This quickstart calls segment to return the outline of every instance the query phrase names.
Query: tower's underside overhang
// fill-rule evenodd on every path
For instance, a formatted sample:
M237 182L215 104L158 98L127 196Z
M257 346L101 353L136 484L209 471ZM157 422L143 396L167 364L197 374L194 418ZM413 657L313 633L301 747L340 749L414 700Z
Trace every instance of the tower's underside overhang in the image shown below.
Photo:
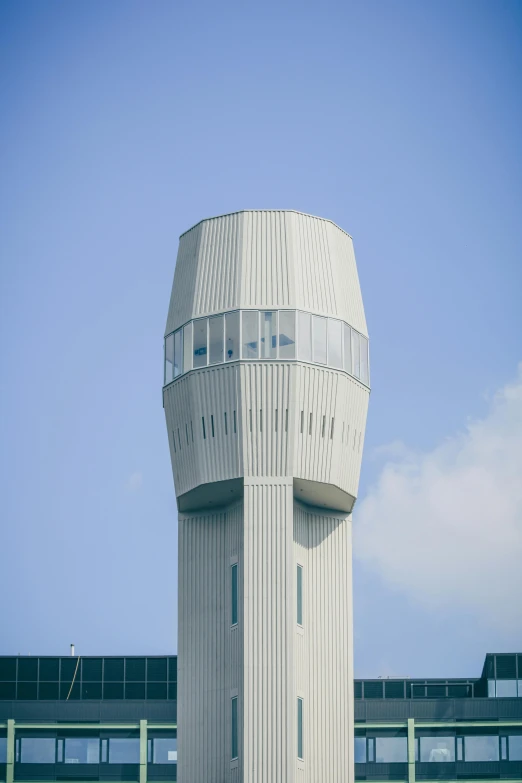
M178 510L182 513L187 513L228 506L244 496L244 479L241 477L222 481L202 484L183 494L178 497ZM293 478L294 497L301 502L314 507L347 513L351 513L356 499L335 485L298 478Z

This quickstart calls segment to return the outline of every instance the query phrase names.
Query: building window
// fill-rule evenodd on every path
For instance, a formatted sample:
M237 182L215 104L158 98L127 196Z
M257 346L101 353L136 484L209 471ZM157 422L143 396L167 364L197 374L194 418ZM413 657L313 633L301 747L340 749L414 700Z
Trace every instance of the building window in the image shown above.
M277 354L277 311L261 311L261 335L260 340L261 354L261 358L265 359L276 358Z
M343 364L342 339L343 322L333 319L328 319L328 365L336 368L343 369Z
M0 764L5 764L7 761L7 738L5 737L0 737Z
M235 626L238 622L238 564L234 563L231 567L231 624Z
M183 372L186 372L192 369L192 357L193 335L193 327L192 322L183 327Z
M407 737L375 737L375 761L378 763L402 763L407 762Z
M496 697L517 697L517 681L514 679L510 680L496 680Z
M455 738L450 736L422 736L420 739L420 762L455 762Z
M56 760L56 740L53 738L31 737L20 737L20 745L19 758L22 763L54 764Z
M152 763L157 764L173 764L177 763L177 739L174 735L170 737L152 738Z
M225 317L225 328L226 332L225 337L225 361L233 361L239 359L239 311L234 311L236 312L227 313Z
M303 625L303 568L301 565L297 565L297 624L301 626Z
M174 376L174 335L172 334L166 338L165 343L165 384L169 383L173 380Z
M223 314L209 318L209 364L223 363L224 359L224 319Z
M314 316L313 319L313 362L320 364L327 364L327 319L322 317Z
M98 738L90 738L76 737L74 738L65 738L65 750L64 759L65 763L94 764L98 764L100 757L100 742Z
M180 375L193 369L237 360L241 358L252 360L298 360L324 365L343 370L369 385L368 339L337 318L330 318L296 310L240 310L193 320L165 337L164 384L169 384Z
M278 355L280 359L295 359L295 311L279 311L279 326L278 347L279 353Z
M115 738L111 737L109 740L109 756L108 760L109 764L140 764L140 742L139 738Z
M193 322L193 365L195 368L205 366L207 365L207 319L198 319Z
M242 358L247 359L257 359L259 355L258 337L259 325L259 316L258 311L242 311Z
M301 361L312 362L312 333L311 329L312 323L312 316L308 313L298 311L298 354Z
M297 702L297 752L298 758L302 760L304 759L303 734L303 699L298 697Z
M366 738L362 737L354 737L354 759L355 763L366 763L367 758L366 749Z
M231 756L232 760L237 759L238 757L238 698L234 696L231 700Z
M522 761L522 735L510 735L508 739L509 741L509 761Z
M499 761L499 736L464 736L464 750L466 762L491 761Z

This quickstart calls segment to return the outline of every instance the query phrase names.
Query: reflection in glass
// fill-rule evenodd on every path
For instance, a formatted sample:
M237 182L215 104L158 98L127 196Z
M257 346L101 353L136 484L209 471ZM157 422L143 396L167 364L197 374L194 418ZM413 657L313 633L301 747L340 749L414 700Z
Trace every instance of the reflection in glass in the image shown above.
M177 741L176 737L163 737L161 738L154 738L153 743L153 764L177 763Z
M465 736L464 742L465 761L499 761L499 740L498 736Z
M231 313L227 313L225 317L225 328L226 332L225 339L225 344L226 350L225 357L225 361L233 361L239 359L239 316L240 318L239 310Z
M279 359L295 359L295 311L279 311L279 337L278 341L279 347Z
M192 321L183 328L183 372L186 372L192 369Z
M83 738L75 737L75 738L65 738L65 763L99 764L99 738Z
M181 329L174 332L174 378L180 375L182 371L182 331Z
M54 738L21 737L21 748L20 759L22 763L38 763L43 764L50 763L55 764L55 746L56 742Z
M303 361L312 362L312 347L311 328L312 318L311 314L298 311L298 346L299 358Z
M343 336L343 368L348 373L352 374L352 362L351 339L351 330L350 326L344 323L343 326L344 333Z
M242 358L251 359L257 359L259 354L258 347L258 324L259 318L258 311L243 311L242 316Z
M403 762L407 761L407 737L376 737L376 762L392 763Z
M517 697L517 680L496 680L496 697Z
M173 380L174 352L174 336L171 334L166 338L165 343L165 384L169 383Z
M224 348L223 344L224 336L223 332L224 324L224 317L221 315L220 315L209 318L209 364L222 363L224 360Z
M509 761L522 761L522 735L510 735L509 738Z
M327 360L327 319L322 317L314 316L313 319L313 361L322 364L326 364Z
M354 737L354 757L355 763L366 763L366 738L362 737Z
M334 319L328 319L328 365L337 368L343 368L342 342L342 322Z
M488 679L488 697L491 698L495 697L496 694L495 681L494 679L490 679L489 681Z
M368 342L367 338L360 334L360 379L364 384L369 385L369 370L368 347Z
M360 351L359 334L352 329L352 360L353 374L356 378L360 378L361 369L360 360Z
M193 365L195 368L205 366L207 365L207 319L198 319L193 322Z
M109 763L115 763L123 764L128 763L135 764L139 764L140 760L140 743L139 738L110 738L109 743Z
M276 358L277 352L277 311L261 311L260 318L261 334L260 338L261 358Z
M455 738L450 736L444 737L438 735L433 737L420 737L420 760L423 762L455 762Z
M0 737L0 764L6 763L7 761L7 741L6 737Z

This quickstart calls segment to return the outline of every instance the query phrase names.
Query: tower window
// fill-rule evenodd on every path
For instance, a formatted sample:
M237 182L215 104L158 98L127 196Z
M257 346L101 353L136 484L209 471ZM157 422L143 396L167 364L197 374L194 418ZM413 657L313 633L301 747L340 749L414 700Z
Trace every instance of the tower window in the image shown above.
M202 417L202 424L203 438L206 439L206 435L205 422L204 417Z
M231 625L237 625L238 621L238 564L234 563L231 567Z
M233 697L231 700L231 756L232 760L237 759L238 757L238 697Z
M304 759L303 726L303 699L298 697L297 702L297 754L299 759L302 760Z
M303 625L303 568L301 565L297 565L297 581L296 588L297 608L297 624L301 626Z

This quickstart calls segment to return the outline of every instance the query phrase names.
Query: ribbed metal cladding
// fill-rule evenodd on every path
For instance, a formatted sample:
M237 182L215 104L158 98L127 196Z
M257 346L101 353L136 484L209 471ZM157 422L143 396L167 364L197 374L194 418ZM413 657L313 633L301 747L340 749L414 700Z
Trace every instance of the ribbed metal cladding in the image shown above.
M357 495L368 402L368 389L345 372L297 360L248 360L190 370L165 387L163 398L176 493L180 509L179 525L178 778L181 783L296 783L353 783L353 657L350 510ZM166 330L167 335L190 319L236 309L289 308L341 319L366 335L366 324L351 237L328 220L290 211L244 211L202 221L181 237ZM238 564L238 624L231 627L231 564ZM303 567L303 626L297 625L297 564ZM232 699L238 697L238 758L232 758ZM297 699L303 699L303 758L298 760Z
M298 693L303 695L305 706L305 763L298 779L311 783L320 780L348 781L353 779L353 659L351 652L353 643L353 625L351 568L346 566L351 563L351 516L321 513L294 501L294 520L293 527L295 562L303 567L303 628L295 626L296 658L296 685Z

